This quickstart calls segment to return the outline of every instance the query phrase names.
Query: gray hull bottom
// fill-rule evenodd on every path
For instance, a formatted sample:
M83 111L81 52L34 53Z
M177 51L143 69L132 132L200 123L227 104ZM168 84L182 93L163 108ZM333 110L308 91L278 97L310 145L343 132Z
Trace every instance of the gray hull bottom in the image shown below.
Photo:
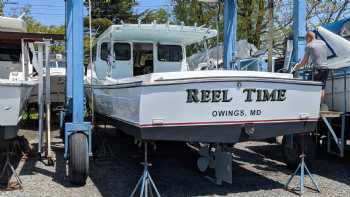
M18 132L18 127L16 126L0 126L0 142L6 140L10 140L16 137Z
M283 135L310 132L314 132L317 126L317 121L312 122L308 121L302 122L289 122L275 123L253 124L231 125L206 125L184 126L160 127L142 128L114 119L108 117L104 117L124 132L139 139L146 140L176 141L195 142L222 143L234 143L251 140L260 140Z

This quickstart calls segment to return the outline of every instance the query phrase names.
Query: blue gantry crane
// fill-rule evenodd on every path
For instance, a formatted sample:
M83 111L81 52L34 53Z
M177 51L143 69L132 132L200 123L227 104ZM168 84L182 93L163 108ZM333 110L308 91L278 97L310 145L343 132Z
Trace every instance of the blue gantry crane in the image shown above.
M70 182L79 185L85 184L89 170L89 157L91 154L91 123L84 121L85 106L84 97L84 71L83 58L84 54L83 43L84 43L83 38L84 32L83 32L84 2L83 0L66 0L66 46L67 56L66 87L66 97L64 114L63 118L64 122L63 126L64 130L64 136L65 148L64 156L68 161L68 167L69 171L68 173Z
M63 122L65 146L64 156L69 162L69 177L71 182L77 184L84 184L88 175L89 169L89 157L91 153L91 123L84 121L85 104L84 99L84 89L83 42L83 22L84 4L83 0L66 0L66 29L67 71L66 98ZM232 68L232 63L234 62L237 24L237 0L224 0L224 60L224 67L228 69ZM305 39L306 25L305 21L306 5L304 0L294 0L294 39L294 54L293 59L295 63L302 57L305 44Z

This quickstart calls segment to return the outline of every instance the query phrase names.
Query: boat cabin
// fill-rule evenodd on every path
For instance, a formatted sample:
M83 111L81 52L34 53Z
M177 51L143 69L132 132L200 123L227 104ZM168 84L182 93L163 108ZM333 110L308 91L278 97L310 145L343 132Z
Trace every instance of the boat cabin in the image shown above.
M103 33L99 37L93 46L95 71L98 78L103 79L110 77L116 79L125 78L152 73L180 71L188 71L188 65L186 59L186 46L196 43L202 42L204 40L215 37L217 33L216 30L212 30L207 28L192 26L161 24L125 24L121 25L114 25L110 27Z

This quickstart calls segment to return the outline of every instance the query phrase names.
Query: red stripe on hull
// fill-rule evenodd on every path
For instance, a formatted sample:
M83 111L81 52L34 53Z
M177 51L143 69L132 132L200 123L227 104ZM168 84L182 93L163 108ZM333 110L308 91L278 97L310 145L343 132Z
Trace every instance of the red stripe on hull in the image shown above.
M223 121L203 122L192 122L172 123L152 124L145 124L139 125L139 127L144 128L158 127L171 126L182 126L201 125L233 125L251 123L260 124L277 123L296 122L313 122L318 121L318 118L312 118L308 119L282 119L268 120L264 120L244 121Z

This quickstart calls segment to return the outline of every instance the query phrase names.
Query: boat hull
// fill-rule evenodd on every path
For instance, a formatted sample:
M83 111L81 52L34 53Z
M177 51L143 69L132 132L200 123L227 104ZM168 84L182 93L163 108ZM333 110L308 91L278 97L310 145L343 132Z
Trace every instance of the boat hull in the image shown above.
M344 112L350 112L350 99L349 101L350 95L350 78L347 74L345 81L344 79L344 75L341 75L327 81L325 89L325 101L328 107L333 110L335 111ZM346 82L346 86L344 90L344 88Z
M65 76L63 75L52 75L50 76L51 84L50 90L51 94L51 97L50 97L52 105L57 106L61 106L64 104L65 98ZM31 104L37 104L38 102L38 86L35 86L32 90L28 103Z
M0 121L0 140L7 140L16 137L18 131L17 126L22 116L22 112L27 103L30 93L35 84L34 82L14 82L6 80L0 80L0 92L3 92L3 94L0 94L0 112L1 116Z
M245 140L262 139L287 134L309 132L314 130L319 117L321 83L284 79L269 79L232 77L223 79L213 78L160 81L149 83L137 83L106 85L94 85L95 112L113 120L122 130L140 139L151 140L196 141L207 142L234 143ZM91 88L87 87L87 95L89 98Z

